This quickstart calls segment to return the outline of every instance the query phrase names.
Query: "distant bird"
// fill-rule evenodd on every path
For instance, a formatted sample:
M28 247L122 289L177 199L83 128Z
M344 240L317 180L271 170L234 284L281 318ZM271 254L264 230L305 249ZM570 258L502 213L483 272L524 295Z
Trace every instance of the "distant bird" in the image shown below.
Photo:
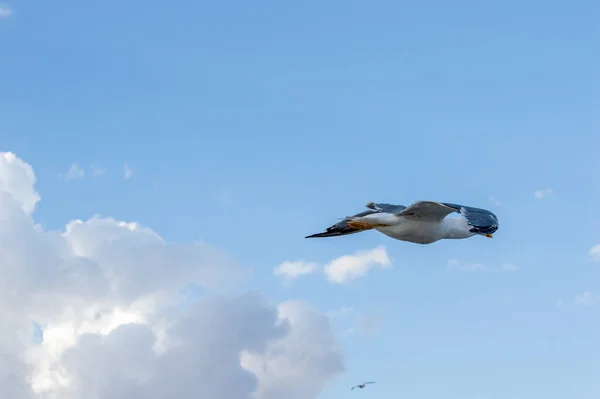
M353 387L350 389L352 390L356 388L363 389L368 384L373 384L376 382L367 382L360 384Z
M479 235L491 238L493 233L498 230L498 219L492 212L483 209L449 203L426 201L419 201L408 206L369 202L366 206L369 210L350 216L327 228L325 232L307 236L306 238L342 236L373 229L390 237L399 240L422 244L429 244L442 239L461 239ZM452 213L458 213L462 217L456 218L446 217Z

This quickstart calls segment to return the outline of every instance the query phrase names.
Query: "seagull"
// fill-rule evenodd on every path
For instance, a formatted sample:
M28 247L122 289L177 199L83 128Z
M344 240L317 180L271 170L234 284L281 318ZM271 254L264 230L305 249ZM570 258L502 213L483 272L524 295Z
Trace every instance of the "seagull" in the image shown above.
M376 382L367 382L360 384L353 387L350 389L352 390L356 388L363 389L368 384L373 384Z
M310 235L304 238L331 237L353 234L373 229L390 237L398 240L421 244L429 244L444 239L463 239L478 235L493 238L492 234L498 229L498 217L488 210L450 203L426 201L418 201L408 206L369 202L366 206L368 210L346 217L321 233ZM446 217L453 213L458 213L461 217Z

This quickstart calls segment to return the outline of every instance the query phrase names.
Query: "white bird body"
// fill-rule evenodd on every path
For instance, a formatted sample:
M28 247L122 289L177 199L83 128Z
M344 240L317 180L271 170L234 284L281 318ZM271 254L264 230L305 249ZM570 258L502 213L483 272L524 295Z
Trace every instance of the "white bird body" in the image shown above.
M370 203L366 205L372 211L366 211L346 218L330 227L323 233L316 234L306 237L328 237L346 235L373 229L394 239L422 244L429 244L442 239L462 239L471 237L475 235L481 235L491 238L498 227L498 221L496 216L487 210L454 204L425 201L420 201L408 206ZM462 218L446 217L452 213L459 213Z
M442 239L458 239L467 238L475 235L476 233L470 232L467 222L461 219L453 218L446 218L440 223L433 221L416 221L406 217L398 216L393 220L389 220L391 215L385 215L386 217L380 219L387 219L387 224L383 226L374 226L375 230L392 238L399 240L422 244L429 244ZM377 217L369 218L369 216L384 216L376 214L367 216L360 219L378 219Z

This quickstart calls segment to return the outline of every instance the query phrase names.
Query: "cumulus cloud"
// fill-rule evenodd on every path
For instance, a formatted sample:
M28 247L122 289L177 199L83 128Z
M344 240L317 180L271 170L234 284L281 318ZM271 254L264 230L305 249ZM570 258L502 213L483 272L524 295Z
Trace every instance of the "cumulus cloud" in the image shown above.
M0 5L0 18L7 18L11 16L14 12L12 8L6 5Z
M553 190L549 188L545 189L543 189L535 191L534 195L536 199L540 200L543 199L548 196L553 194Z
M344 358L325 315L304 302L296 301L273 304L256 291L239 295L224 295L223 289L245 272L238 262L224 251L204 243L175 244L166 241L153 230L140 224L96 216L89 219L70 221L62 231L46 231L33 220L32 213L40 198L34 188L35 176L31 167L11 153L0 153L0 274L0 312L3 317L0 326L0 397L15 399L143 398L147 399L207 397L213 399L271 399L277 397L303 399L314 398L328 382L343 371ZM200 285L205 293L199 300L190 301L178 294L189 284ZM42 328L42 342L32 340L33 322Z
M596 305L600 303L600 296L595 295L590 292L585 292L577 295L575 299L575 304L583 306L592 306Z
M324 387L326 382L344 370L343 362L344 358L341 349L331 334L322 334L321 331L331 331L332 327L327 316L301 301L287 301L278 306L280 317L288 321L291 331L285 339L271 341L262 355L247 351L242 354L242 365L258 377L259 382L256 397L262 399L278 399L283 397L291 399L315 398Z
M40 199L39 194L32 189L36 182L36 178L32 167L18 158L14 153L8 152L0 152L0 196L10 196L15 203L27 214L31 214L35 209L36 205Z
M313 262L297 261L287 261L284 262L273 270L273 274L276 276L279 276L283 278L285 284L290 284L294 280L302 276L314 273L318 268L318 264Z
M126 164L125 162L123 171L124 175L124 179L127 180L131 179L133 176L133 171L127 163Z
M325 266L324 270L327 277L331 282L341 284L360 278L368 274L369 270L376 267L385 268L391 268L392 265L385 248L381 246L368 251L358 251L353 255L348 255L342 256L333 260Z

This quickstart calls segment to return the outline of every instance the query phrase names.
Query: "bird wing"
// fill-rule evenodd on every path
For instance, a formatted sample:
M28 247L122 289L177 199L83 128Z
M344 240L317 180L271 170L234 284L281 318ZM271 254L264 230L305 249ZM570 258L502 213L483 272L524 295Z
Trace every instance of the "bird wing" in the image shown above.
M359 386L357 385L358 386L354 386L350 389L352 390L356 388L357 387Z
M366 204L367 208L375 210L379 212L394 214L398 214L407 208L406 206L402 205L396 205L384 203L378 203L370 202Z
M373 384L376 382L372 381L374 382L366 382L363 384Z
M327 228L324 232L310 235L304 238L327 237L341 236L345 235L354 234L362 231L348 226L348 222L352 220L353 218L362 217L373 214L379 213L379 210L370 209L351 216L346 217L341 220L333 225Z
M354 219L376 214L391 214L396 215L406 208L404 205L394 205L390 204L369 202L366 206L368 209L362 212L344 218L335 224L327 228L324 232L310 235L304 238L329 237L340 236L358 233L364 230L354 228L348 225L349 222Z
M455 212L459 212L459 210L447 204L429 201L419 201L410 205L399 213L397 215L412 219L424 221L442 221L448 214Z
M486 234L493 234L498 228L498 217L493 213L484 209L472 207L449 203L443 203L443 205L448 206L454 209L462 215L471 227L471 231L475 233Z

